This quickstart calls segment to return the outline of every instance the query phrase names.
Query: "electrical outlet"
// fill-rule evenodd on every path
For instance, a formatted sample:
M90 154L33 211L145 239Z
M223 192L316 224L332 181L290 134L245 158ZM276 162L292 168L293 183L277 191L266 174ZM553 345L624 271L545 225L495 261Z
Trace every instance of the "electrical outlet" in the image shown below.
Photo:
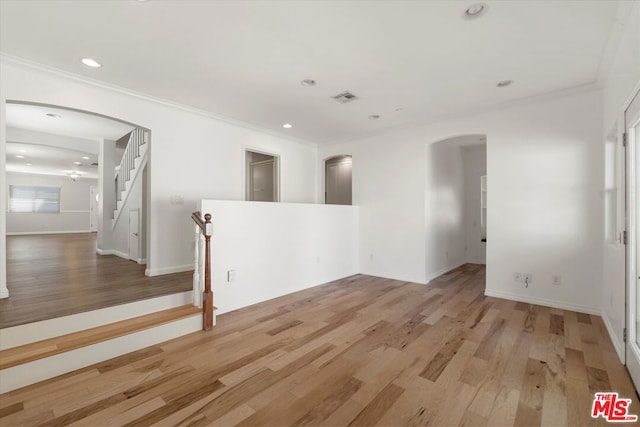
M374 258L374 254L372 252L370 255L370 259L372 262Z
M531 273L524 273L523 276L524 282L527 286L532 284L533 280L533 277Z
M235 281L236 279L236 271L234 270L228 270L227 273L227 282L229 282L230 283Z
M515 272L514 274L513 272L513 280L516 282L523 282L523 277L522 273Z
M560 275L556 275L552 276L552 284L555 286L560 286L562 282L562 279Z

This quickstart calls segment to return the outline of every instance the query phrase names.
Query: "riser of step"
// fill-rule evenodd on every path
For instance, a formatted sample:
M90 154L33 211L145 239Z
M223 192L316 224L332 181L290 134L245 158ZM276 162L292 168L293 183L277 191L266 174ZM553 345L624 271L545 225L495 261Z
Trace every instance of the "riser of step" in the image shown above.
M4 393L78 369L119 356L153 345L194 332L200 331L202 327L202 318L199 314L160 325L80 348L33 361L8 368L0 371L0 393Z
M92 311L6 328L0 330L0 350L3 350L72 333L113 323L185 305L192 303L192 291L162 296Z

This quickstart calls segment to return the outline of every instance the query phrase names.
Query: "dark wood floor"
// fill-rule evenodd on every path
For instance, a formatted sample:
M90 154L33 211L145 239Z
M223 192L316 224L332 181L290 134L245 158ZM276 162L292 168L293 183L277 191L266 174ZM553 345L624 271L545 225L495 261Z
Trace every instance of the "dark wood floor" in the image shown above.
M218 325L211 331L192 334L0 396L0 424L5 425L226 425L327 425L396 425L473 426L606 425L606 421L589 417L595 391L615 391L632 400L631 413L639 414L640 408L627 372L617 359L600 317L493 298L484 297L484 268L467 264L426 286L359 275L276 299L217 317Z
M7 236L7 279L10 298L0 300L0 328L8 327L107 307L157 296L187 291L192 288L192 272L150 277L144 277L145 266L111 255L100 256L96 254L96 233L78 234Z

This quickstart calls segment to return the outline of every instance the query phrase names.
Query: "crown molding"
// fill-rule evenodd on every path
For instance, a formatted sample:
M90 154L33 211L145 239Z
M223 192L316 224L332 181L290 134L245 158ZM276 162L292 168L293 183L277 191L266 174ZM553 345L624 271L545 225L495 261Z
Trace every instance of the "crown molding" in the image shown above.
M96 87L125 95L145 101L154 103L229 124L238 127L272 136L311 147L317 147L317 143L312 141L287 135L256 125L232 118L161 98L156 97L102 81L83 76L46 65L4 53L0 53L0 63L5 63L53 75L80 83L89 86Z
M592 82L541 94L524 97L513 100L500 103L485 107L478 107L464 110L460 112L456 113L439 116L424 120L419 120L392 126L382 129L357 135L352 137L327 141L318 145L322 147L358 141L391 133L450 121L470 118L484 114L498 112L521 106L524 106L568 96L601 91L595 81ZM485 132L471 132L482 134Z

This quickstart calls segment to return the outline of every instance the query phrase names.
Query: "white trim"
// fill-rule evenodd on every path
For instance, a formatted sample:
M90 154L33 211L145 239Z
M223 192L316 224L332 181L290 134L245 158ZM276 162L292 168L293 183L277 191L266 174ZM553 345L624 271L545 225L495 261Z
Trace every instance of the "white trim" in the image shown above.
M619 340L617 335L615 334L613 326L612 326L608 317L606 311L602 310L601 317L606 328L612 343L618 356L618 357L622 364L625 364L625 347L624 343Z
M455 113L442 115L399 124L369 132L365 132L352 136L319 142L318 145L324 147L367 139L383 135L397 131L403 131L454 120L470 118L490 113L495 113L514 108L553 100L557 98L587 93L600 92L600 88L593 82L584 84L537 95L533 95L484 107L477 107L471 108ZM487 132L466 132L466 134L474 133L487 134ZM444 139L440 138L436 142Z
M149 268L145 270L145 275L150 277L167 274L177 273L182 272L193 271L195 267L193 263L184 265L169 267L150 269Z
M196 314L188 317L106 341L19 365L0 371L0 394L87 366L188 334L202 329L201 315Z
M139 264L145 264L147 263L147 259L145 258L139 258L134 260L135 261Z
M56 231L48 231L26 232L7 232L6 234L7 236L24 235L42 235L65 234L88 234L93 233L88 229L84 230L78 230Z
M464 261L457 264L452 265L439 270L433 273L429 276L427 278L427 284L438 277L443 275L449 272L466 264L468 262Z
M115 249L108 249L104 250L99 248L96 248L96 253L99 255L114 255L127 260L130 260L129 255L125 253Z
M548 299L522 295L508 292L494 291L488 289L484 291L485 296L498 298L521 302L554 308L601 316L601 308L585 306L557 301Z
M351 274L344 277L350 277L356 274L360 274L365 275L372 276L380 278L394 280L411 283L412 283L425 285L429 283L423 278L415 278L396 276L381 274L377 272L368 272L362 271L358 273ZM327 206L351 206L349 205L324 205ZM313 286L319 286L319 284Z
M166 295L95 310L6 328L0 330L0 350L2 350L84 330L160 311L191 304L192 298L192 291Z
M247 129L253 131L288 140L294 142L313 147L317 147L316 143L311 141L276 132L270 129L248 123L186 105L141 93L115 85L92 79L52 67L4 53L0 53L0 60L9 63L29 69L36 70L72 80L87 85L97 87L151 102L174 108Z
M90 210L60 210L59 213L90 213Z
M0 288L0 299L8 298L9 296L9 292L7 288Z

